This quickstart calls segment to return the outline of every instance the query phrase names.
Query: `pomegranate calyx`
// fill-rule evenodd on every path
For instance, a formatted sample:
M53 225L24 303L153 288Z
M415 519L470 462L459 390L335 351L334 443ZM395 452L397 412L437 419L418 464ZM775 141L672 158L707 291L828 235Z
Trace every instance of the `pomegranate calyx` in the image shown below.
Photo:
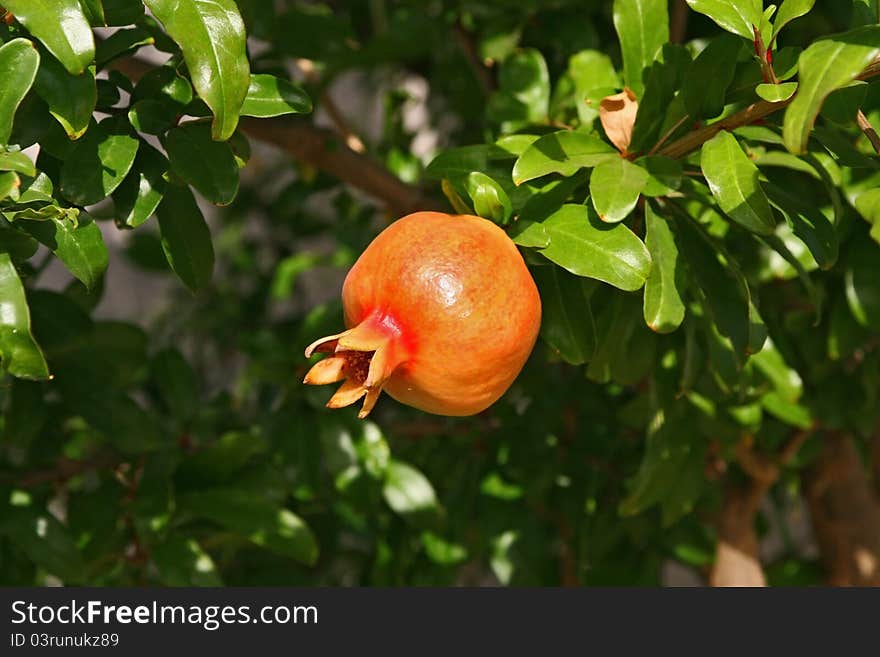
M357 326L342 333L321 338L310 345L305 351L306 357L311 357L316 351L332 354L313 365L304 378L304 384L322 385L344 381L326 404L327 408L339 408L353 404L364 397L364 402L358 416L363 420L374 407L387 380L402 361L394 344L393 337L376 328L372 322L363 322Z

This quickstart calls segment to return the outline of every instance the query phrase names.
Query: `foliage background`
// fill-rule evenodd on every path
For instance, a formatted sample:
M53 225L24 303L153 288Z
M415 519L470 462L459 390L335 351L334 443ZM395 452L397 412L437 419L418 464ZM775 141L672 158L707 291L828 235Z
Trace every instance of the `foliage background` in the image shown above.
M722 175L740 166L732 152L759 166L780 227L750 231L724 217L740 211L702 181L713 177L696 141L682 167L661 168L653 200L608 199L626 180L592 181L570 151L523 162L533 138L576 126L600 155L612 152L596 117L595 104L627 83L640 96L642 153L666 135L666 146L756 102L763 71L744 36L732 36L682 2L561 0L308 2L241 0L251 72L298 82L259 99L303 116L246 119L213 142L206 122L174 129L179 114L209 118L219 110L188 95L179 47L136 1L81 0L92 25L139 26L109 49L110 31L99 31L97 101L101 128L52 94L52 79L70 100L81 92L42 45L38 80L15 113L7 158L22 146L59 191L31 203L3 192L4 304L24 288L34 336L54 378L46 381L20 345L22 324L3 324L3 427L0 445L0 583L126 585L452 585L652 585L670 581L786 584L877 583L880 573L878 389L880 385L880 249L875 240L877 157L854 119L858 108L876 126L880 100L871 84L847 86L864 67L852 53L837 65L842 72L803 157L788 152L781 105L735 139ZM302 387L305 344L342 326L338 292L345 270L385 224L410 210L463 207L506 224L533 268L545 306L543 337L511 391L490 410L473 418L434 418L383 399L368 421L322 408L332 391ZM158 217L132 219L131 198L110 189L131 139L160 146L172 163ZM646 224L660 235L647 247L667 275L659 334L647 329L643 287L613 278L615 252L642 253L623 232L644 240ZM821 37L878 21L872 4L824 1L784 28L779 46L804 48ZM606 255L583 249L596 235L560 239L565 224L585 225L597 202L625 216ZM663 63L619 45L640 6L658 38L688 46L663 50ZM74 149L51 110L102 136L108 150ZM870 29L847 42L869 63L880 51L880 35ZM184 77L132 87L169 57ZM772 341L751 359L738 331L758 351L752 300ZM25 192L36 173L13 156L3 162ZM142 145L132 171L155 182ZM194 187L210 228L212 247L199 212L181 181ZM13 21L2 39L31 38L27 27ZM48 222L15 215L28 207L53 213ZM690 59L708 43L718 50L699 65ZM132 316L119 316L134 297L147 301ZM749 168L750 200L764 195ZM68 209L87 207L76 228ZM576 219L555 214L566 200ZM514 187L517 171L531 183ZM158 17L164 2L147 2Z

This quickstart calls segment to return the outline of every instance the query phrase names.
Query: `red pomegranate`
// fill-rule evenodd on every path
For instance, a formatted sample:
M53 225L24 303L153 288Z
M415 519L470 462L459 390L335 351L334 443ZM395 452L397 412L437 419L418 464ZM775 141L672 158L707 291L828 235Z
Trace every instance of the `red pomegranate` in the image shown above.
M305 384L326 384L345 380L326 406L337 409L365 398L359 417L367 417L383 390L400 402L433 414L463 416L478 413L494 403L511 385L532 350L540 328L541 304L538 291L516 247L498 226L480 217L417 211L396 221L376 237L349 271L341 291L347 331L317 340L306 349L307 358L317 351L332 354L316 363L305 377Z

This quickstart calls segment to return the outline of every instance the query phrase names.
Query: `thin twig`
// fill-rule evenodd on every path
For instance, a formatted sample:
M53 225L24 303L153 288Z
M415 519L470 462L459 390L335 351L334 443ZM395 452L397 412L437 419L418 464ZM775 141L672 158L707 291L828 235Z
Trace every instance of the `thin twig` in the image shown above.
M453 36L466 58L471 69L481 88L486 96L490 95L494 89L494 82L492 76L480 59L478 53L470 36L461 25L457 24L452 29Z
M690 117L686 114L672 126L658 141L650 150L648 153L649 156L654 155L680 126Z
M687 25L689 13L689 8L685 0L676 0L670 19L670 42L679 44L684 42L687 30Z
M880 154L880 137L867 118L861 110L858 110L856 117L858 126L868 139L873 147L876 153Z

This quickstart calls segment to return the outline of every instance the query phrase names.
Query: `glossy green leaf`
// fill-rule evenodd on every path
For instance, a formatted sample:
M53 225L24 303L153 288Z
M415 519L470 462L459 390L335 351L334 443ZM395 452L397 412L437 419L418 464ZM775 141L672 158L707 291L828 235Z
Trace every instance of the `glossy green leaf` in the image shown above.
M870 233L871 237L880 245L880 189L872 189L858 195L855 199L855 206L860 215L872 226Z
M798 86L798 82L785 82L778 84L773 84L765 83L757 85L755 89L756 94L764 100L772 103L785 101L792 97L796 91Z
M9 254L14 261L23 261L32 257L36 252L39 246L37 241L27 234L15 229L4 227L0 227L0 251Z
M801 396L803 392L803 382L798 372L787 364L783 356L776 347L772 340L768 339L761 350L753 355L750 361L770 382L779 396L789 402L796 402Z
M765 187L771 203L781 212L797 237L808 247L816 262L823 269L829 269L837 262L839 247L839 240L834 227L821 210L803 201L779 187L768 183Z
M162 247L171 268L190 289L195 291L207 284L211 279L214 263L214 254L210 232L202 214L189 188L169 185L157 209L157 213L162 239Z
M569 60L568 72L574 82L575 90L575 104L581 124L589 125L598 115L598 105L587 101L593 90L598 89L617 88L620 83L617 73L611 60L606 54L593 50L585 50L571 56Z
M13 14L49 51L73 76L82 73L94 58L95 48L91 27L84 14L78 0L4 0L3 6Z
M145 142L141 142L135 160L129 173L113 194L116 211L116 220L118 224L134 228L140 225L152 216L162 199L167 184L164 177L169 167L167 159L157 150Z
M31 502L26 505L12 505L4 509L0 521L0 535L6 536L15 545L26 554L30 560L61 580L64 584L73 585L83 582L86 572L85 564L76 544L65 527L46 508L38 508Z
M745 280L740 273L729 265L721 262L719 248L715 241L689 217L680 217L677 223L677 244L688 265L692 280L701 292L705 307L719 332L730 340L737 354L746 356L750 347L750 293Z
M289 81L269 74L252 74L246 96L240 112L243 116L264 117L271 117L294 113L307 113L312 111L312 101L303 89Z
M20 178L17 173L11 171L0 173L0 201L14 194L16 194L21 184Z
M388 465L382 492L385 500L389 507L397 513L404 515L436 510L438 505L436 495L430 481L418 470L406 463L392 459Z
M250 72L245 50L246 40L244 24L234 0L143 0L146 5L181 49L196 91L213 113L212 138L221 141L229 138L237 126L240 111L250 85Z
M656 213L650 203L645 203L646 245L650 253L653 264L644 288L643 311L646 324L654 331L660 333L668 333L678 328L684 319L685 305L683 298L685 287L685 278L684 267L672 228L668 221Z
M154 44L156 40L145 30L139 27L118 30L97 44L95 58L97 67L102 68L108 63L120 57L132 54L141 47Z
M573 175L582 168L593 167L610 158L620 159L614 148L595 135L574 131L560 131L543 136L531 145L517 160L513 168L513 181L518 185L533 179L552 173L558 173L567 177Z
M60 187L61 194L74 204L82 206L94 204L109 196L121 183L128 174L134 162L139 146L139 140L134 136L123 131L117 131L108 121L91 127L61 168Z
M880 246L869 240L857 240L852 245L846 259L845 278L845 289L847 301L853 315L861 325L875 330L880 329L880 277L878 273L880 269Z
M681 95L675 93L683 85L683 78L689 67L691 60L690 52L683 45L667 43L663 46L660 57L644 71L645 87L644 97L639 99L639 106L629 148L630 152L650 151L664 134L664 126L666 132L683 117L685 112ZM668 118L675 117L670 124Z
M185 77L181 76L173 64L167 64L147 72L138 82L132 94L132 100L135 102L143 100L155 100L160 99L167 100L178 106L181 110L193 100L193 90L191 84Z
M466 189L474 205L474 209L477 215L488 219L500 225L505 225L512 215L512 208L509 197L502 187L490 177L480 172L471 172L466 179Z
M819 114L825 119L843 126L851 126L856 120L857 112L864 106L868 88L868 82L857 80L830 93L825 100Z
M727 31L745 38L750 41L754 40L753 26L757 27L761 25L763 9L763 0L687 0L688 6L695 11L707 16L715 22L722 28Z
M603 222L612 223L622 221L633 211L640 195L648 181L648 174L646 170L621 157L615 157L599 163L592 172L590 179L590 191L592 203L599 217Z
M600 280L626 291L635 291L643 286L651 269L651 257L643 242L624 224L604 224L586 205L566 204L540 224L550 236L550 244L540 251L542 255L574 274Z
M318 544L309 527L295 514L288 509L279 507L248 491L228 488L185 493L178 497L178 512L218 523L263 548L308 565L314 564L318 556Z
M744 228L755 233L767 235L773 233L775 222L767 198L758 183L759 170L745 154L732 134L723 131L703 144L701 152L701 169L720 208L729 218Z
M448 149L441 152L428 164L425 170L425 174L433 179L452 178L465 176L474 171L486 171L494 160L503 159L509 159L513 157L510 153L494 145L473 145Z
M0 353L3 367L13 376L30 379L49 379L49 372L47 363L39 346L32 335L30 313L23 286L9 253L0 253L0 302L4 311L0 314Z
M880 52L880 25L859 28L814 42L799 57L799 86L797 95L786 109L783 122L783 137L786 148L793 153L801 153L806 150L807 142L815 120L827 96L832 92L850 83Z
M568 363L576 365L583 364L590 360L596 347L596 327L590 303L592 285L584 279L570 274L556 266L535 266L531 271L540 292L542 303L542 313L541 336L555 353Z
M172 130L166 135L165 144L172 171L212 202L219 205L227 205L235 198L239 187L239 171L233 152L227 143L212 141L211 132L207 125L198 123L189 123Z
M527 48L514 53L502 62L498 76L499 89L490 104L490 115L504 125L503 132L510 132L522 125L546 121L549 107L550 93L550 81L547 66L543 56L538 50Z
M541 222L519 219L508 228L508 234L513 242L523 247L540 248L544 248L550 244L550 234Z
M7 145L12 130L13 120L17 109L34 82L40 61L40 55L30 40L22 38L16 38L0 46L0 71L3 71L3 83L0 87L0 147Z
M724 109L726 92L734 77L738 57L744 45L742 39L735 35L721 34L710 41L692 63L685 77L682 92L685 107L691 120L709 119L718 116Z
M47 221L27 222L22 224L28 232L40 242L45 245L63 262L70 272L88 288L93 288L108 266L108 252L98 225L82 212L76 226L72 221L53 218Z
M42 57L34 84L34 90L48 105L50 113L61 125L71 139L78 139L88 128L97 100L97 90L93 69L89 68L78 75L72 75L66 70L52 57Z
M782 28L792 21L809 13L815 4L815 0L783 0L776 13L774 21L772 36L770 43L771 45Z
M34 163L27 155L22 152L18 151L5 152L0 149L0 171L14 171L30 177L36 176L36 169Z
M636 164L644 169L649 175L642 194L646 196L653 197L666 196L680 189L683 172L680 161L667 157L656 156L647 156L636 160Z
M641 99L643 90L642 72L644 68L652 64L662 47L669 39L669 24L667 4L666 0L615 0L613 6L613 21L620 43L623 62L625 84Z
M129 122L136 131L147 134L162 135L176 124L182 112L183 108L164 99L149 98L137 101L129 107L128 116Z

